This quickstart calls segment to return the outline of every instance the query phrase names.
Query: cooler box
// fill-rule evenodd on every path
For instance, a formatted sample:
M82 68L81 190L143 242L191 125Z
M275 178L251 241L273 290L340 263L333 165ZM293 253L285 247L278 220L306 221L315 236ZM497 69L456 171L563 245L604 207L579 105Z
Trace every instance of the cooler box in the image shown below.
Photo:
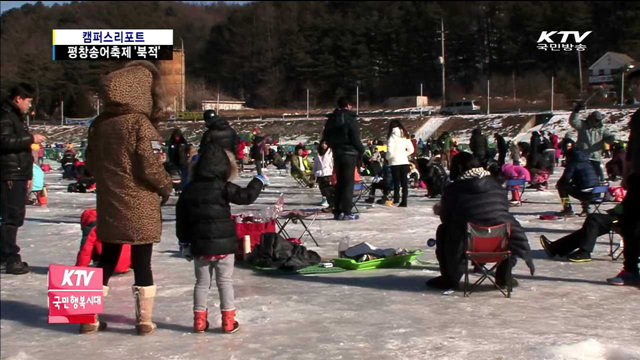
M256 245L260 244L262 234L270 232L276 232L276 220L274 219L265 223L243 222L236 222L236 217L241 215L232 215L238 237L238 246L236 251L236 255L243 255L243 250L244 236L249 234L250 238L251 248L253 249Z

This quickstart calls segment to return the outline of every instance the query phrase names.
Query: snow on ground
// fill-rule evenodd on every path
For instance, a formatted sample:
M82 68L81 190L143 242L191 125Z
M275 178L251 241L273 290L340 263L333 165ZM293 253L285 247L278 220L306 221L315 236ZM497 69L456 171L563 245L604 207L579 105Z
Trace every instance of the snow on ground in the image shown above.
M459 144L468 144L473 128L478 127L484 128L484 133L491 135L496 132L504 134L507 141L513 137L508 135L520 128L521 124L508 126L503 125L503 121L507 119L510 115L504 114L494 114L492 115L467 115L464 117L471 125L466 128L450 132L457 140ZM580 117L584 120L593 111L599 110L606 115L604 122L607 129L618 139L627 141L629 134L629 129L628 125L631 115L638 109L625 109L621 110L603 109L590 109L580 113ZM568 120L571 113L570 111L556 111L548 123L535 126L524 132L520 132L513 138L517 142L524 141L529 142L532 131L550 131L558 135L562 139L567 132L576 141L578 132L571 127ZM523 113L519 116L524 116L528 115L535 116L535 113L527 114ZM492 135L488 142L494 142Z
M416 138L421 139L428 139L447 119L447 117L431 117L416 133Z
M50 191L49 204L45 208L29 207L25 223L18 235L23 257L32 267L32 273L20 276L1 274L1 358L14 360L159 359L418 359L598 359L617 360L640 359L640 314L637 310L639 287L612 287L604 280L620 271L621 262L608 259L608 241L606 236L599 239L591 262L578 264L548 259L537 240L542 233L554 240L579 228L584 219L578 217L560 221L541 221L538 215L560 209L558 197L553 191L539 192L527 190L524 197L528 202L511 210L528 233L537 270L532 278L521 260L514 270L520 285L508 300L488 284L467 299L459 291L449 296L425 288L425 280L439 275L433 248L426 248L426 240L434 236L439 220L430 210L436 200L425 198L425 190L411 190L408 209L361 204L362 219L352 222L338 222L323 214L311 227L321 247L306 244L327 259L337 256L338 242L346 236L354 242L366 241L378 247L420 248L425 252L420 258L427 265L415 263L413 267L306 276L299 275L281 276L266 275L238 265L233 276L240 332L230 336L219 333L220 316L217 291L212 289L209 296L211 330L203 334L192 334L192 296L194 281L192 265L178 256L175 232L175 196L163 210L164 220L162 242L155 247L153 262L154 276L158 289L154 317L160 329L148 338L134 335L134 303L131 293L133 274L116 276L110 280L111 292L106 299L103 319L109 323L107 332L86 336L77 335L77 325L47 325L47 269L50 264L74 264L81 236L79 221L82 210L95 206L95 195L66 193L67 181L61 181L59 173L48 173L46 178ZM244 208L232 206L234 212L263 208L274 203L280 193L285 193L286 207L316 207L320 200L319 190L294 188L291 177L281 177L271 170L272 183L254 204ZM298 224L287 228L294 237L302 231ZM237 182L245 185L251 173ZM554 184L560 174L558 170L552 177Z
M627 141L629 134L629 121L632 114L638 109L625 109L621 110L601 109L590 109L580 113L581 120L585 120L590 113L597 110L605 114L604 125L607 130L616 137L616 139ZM562 139L567 132L575 141L577 138L577 131L570 126L569 119L571 112L566 111L554 112L554 115L547 124L538 125L525 132L520 133L515 139L518 141L529 141L533 131L550 131L558 135Z

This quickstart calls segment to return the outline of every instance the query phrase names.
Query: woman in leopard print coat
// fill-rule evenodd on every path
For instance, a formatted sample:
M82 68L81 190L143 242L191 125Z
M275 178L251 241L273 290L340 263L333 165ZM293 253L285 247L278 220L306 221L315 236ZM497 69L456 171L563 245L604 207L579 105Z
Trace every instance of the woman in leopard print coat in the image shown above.
M103 283L106 295L109 278L113 273L123 244L131 244L131 259L135 277L133 291L136 302L136 329L141 336L155 331L155 324L150 321L156 289L151 270L151 257L153 244L160 241L162 228L161 201L168 199L172 189L171 179L165 171L160 158L162 140L154 125L162 106L162 86L159 72L153 64L143 61L130 63L122 69L113 72L106 76L102 83L101 95L105 103L105 110L91 125L89 132L86 164L95 178L97 189L97 236L103 241L103 253L99 265L103 270ZM96 320L93 324L82 324L81 333L90 333L103 329L107 325Z

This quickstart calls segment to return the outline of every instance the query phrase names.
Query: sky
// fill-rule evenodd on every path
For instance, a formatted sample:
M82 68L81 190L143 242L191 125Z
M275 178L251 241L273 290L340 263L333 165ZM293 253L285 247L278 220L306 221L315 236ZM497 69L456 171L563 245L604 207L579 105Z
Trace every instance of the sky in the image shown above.
M26 4L34 4L38 1L0 1L0 13L8 10L14 8L18 8ZM43 4L47 6L51 6L54 4L60 4L69 3L72 1L43 1ZM213 3L216 1L186 1L193 3ZM226 1L232 3L245 3L249 1Z

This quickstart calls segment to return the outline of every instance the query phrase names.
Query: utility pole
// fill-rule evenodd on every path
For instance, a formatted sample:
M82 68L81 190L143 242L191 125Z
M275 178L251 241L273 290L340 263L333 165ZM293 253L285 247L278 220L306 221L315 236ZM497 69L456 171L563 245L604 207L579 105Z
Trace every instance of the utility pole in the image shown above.
M582 97L583 89L583 80L582 75L581 56L581 51L577 51L578 57L579 74L580 92L580 97Z
M423 106L422 102L423 92L423 83L421 83L420 86L420 115L422 118L422 110Z
M65 102L61 101L61 125L64 125L64 113L63 109L64 103Z
M441 104L442 108L444 108L446 104L446 98L445 75L445 63L446 65L445 58L445 35L443 19L441 19L441 31L438 32L441 33L441 56L440 60L442 67L442 97Z
M307 120L309 120L309 89L307 89Z
M181 55L181 107L181 111L186 111L185 102L185 55L184 42L182 38L180 38L182 46Z
M490 113L490 80L487 80L487 115L491 114Z
M515 71L513 71L512 74L512 80L513 94L513 98L514 104L517 100L516 99L516 95L515 78Z
M621 74L621 90L620 103L620 107L623 108L624 104L624 89L625 91L624 85L624 81L625 73L627 69L625 68L623 68L623 70Z
M220 94L218 91L217 98L216 113L218 115L219 115L219 111L220 99Z
M356 103L356 113L358 116L359 112L359 86L357 86L357 90Z

